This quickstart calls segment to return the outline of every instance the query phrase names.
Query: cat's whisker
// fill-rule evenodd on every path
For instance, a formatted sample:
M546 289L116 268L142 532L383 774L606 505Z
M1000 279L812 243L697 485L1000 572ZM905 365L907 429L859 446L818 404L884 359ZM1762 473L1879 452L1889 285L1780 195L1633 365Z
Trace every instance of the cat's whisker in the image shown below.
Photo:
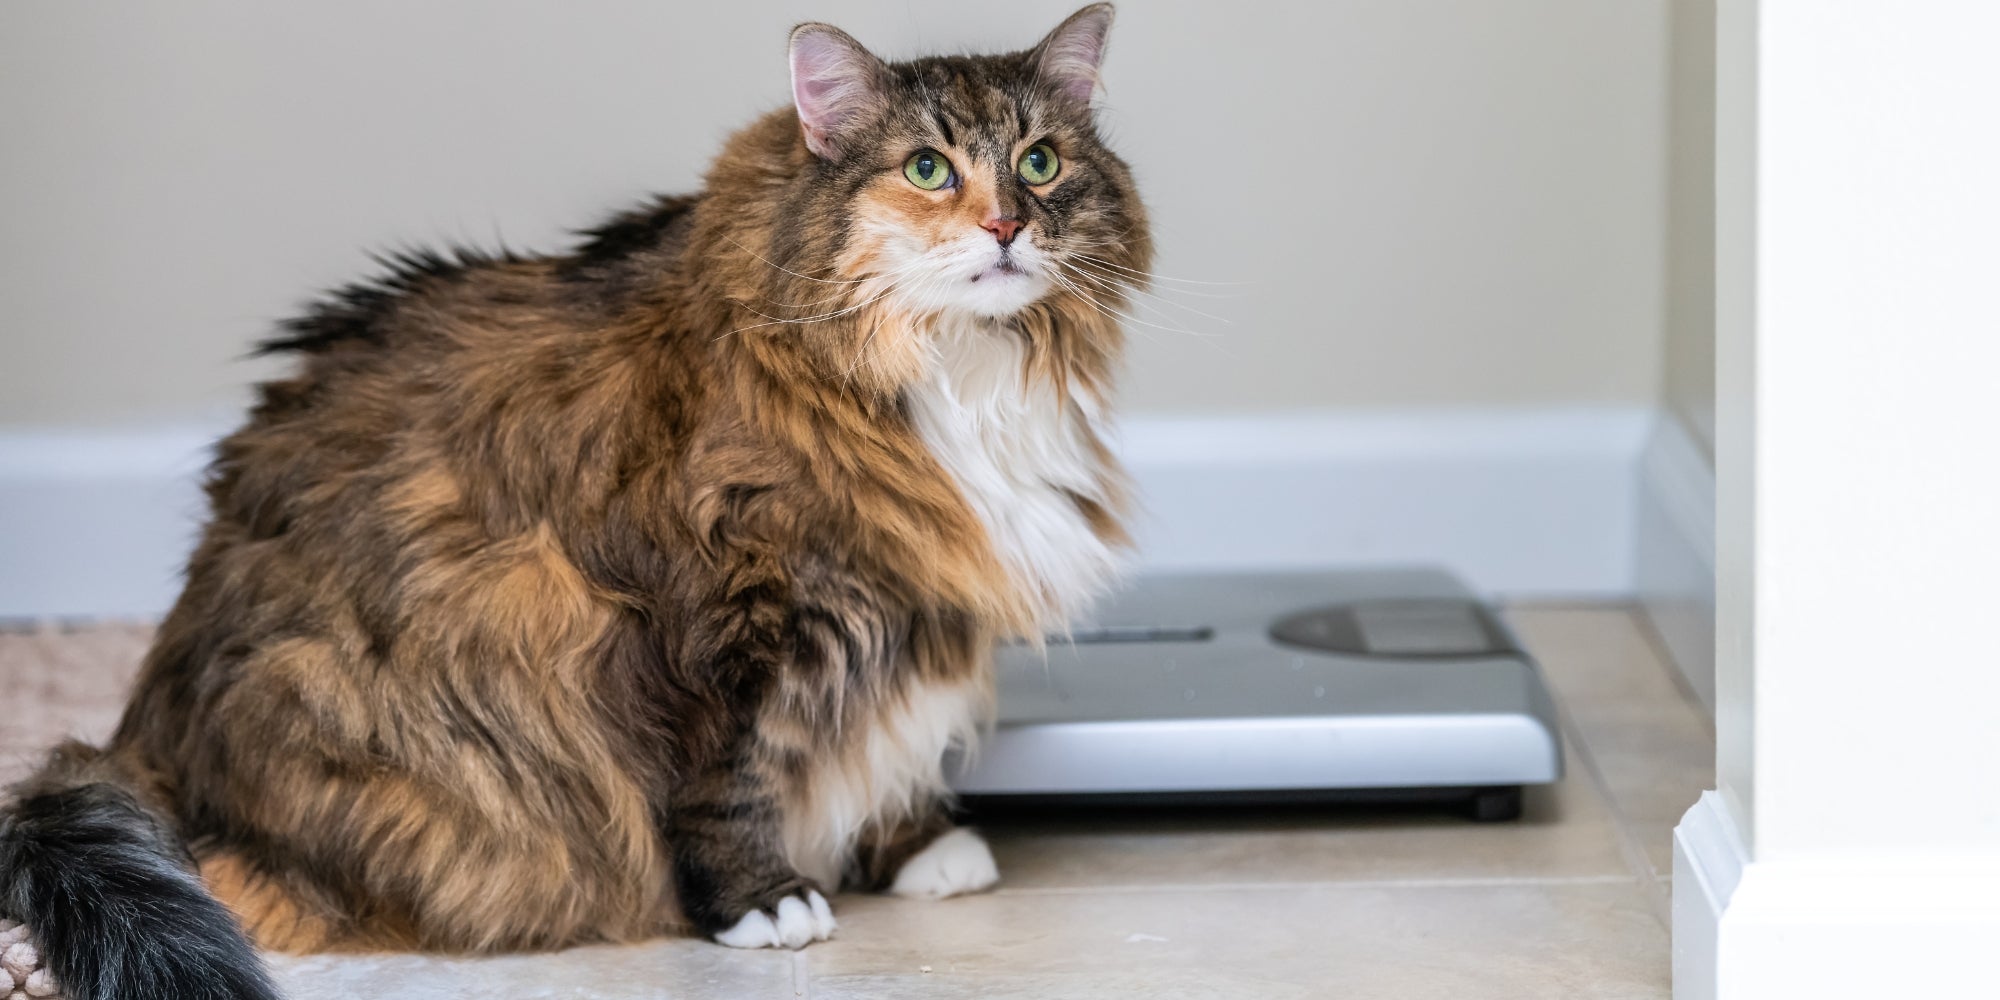
M1177 278L1168 274L1160 274L1104 258L1078 251L1069 255L1085 261L1150 282L1167 282L1171 284L1188 284L1205 288L1248 288L1252 282L1219 282L1194 278Z
M875 322L871 324L869 331L857 350L854 362L841 373L845 384L851 388L854 374L861 368L869 363L868 349L875 339L880 330L882 320L878 317Z
M920 318L927 323L934 323L943 310L948 291L934 276L927 276L917 289L918 296L911 308L911 315Z
M1162 275L1110 261L1084 253L1074 253L1074 257L1142 278L1146 280L1200 286L1246 288L1251 283L1234 281L1215 281L1187 279Z
M1054 279L1072 295L1102 315L1122 321L1126 318L1122 314L1108 308L1080 288L1072 281L1060 275L1053 275Z
M814 316L791 318L772 317L745 306L746 310L765 318L767 322L740 327L726 332L712 339L718 341L735 334L777 325L799 325L820 322L852 314L885 298L896 291L901 282L890 282L882 291L849 306Z
M764 257L735 239L726 236L722 238L742 250L756 260L784 273L803 280L826 284L845 285L857 284L868 280L867 278L853 279L829 279L816 277L791 270Z
M1114 246L1121 247L1129 246L1128 241L1123 238L1123 233L1102 239L1087 240L1070 237L1059 237L1050 241L1051 246L1057 248L1066 248L1089 249Z
M1168 326L1151 322L1104 305L1073 281L1057 272L1051 272L1059 283L1063 284L1070 292L1106 316L1118 319L1124 322L1147 328L1203 339L1213 339L1215 335L1192 330L1177 326Z
M1069 254L1064 264L1082 268L1106 280L1124 287L1165 300L1170 297L1215 300L1239 300L1247 295L1242 292L1223 292L1200 290L1170 285L1156 285L1146 278L1114 269L1107 264L1099 263L1080 254Z
M1142 289L1127 289L1137 295L1127 298L1133 306L1145 310L1163 321L1171 321L1173 316L1160 308L1160 305L1172 306L1194 316L1227 326L1235 326L1234 321L1153 294Z
M920 256L897 267L884 271L874 272L852 280L856 284L863 284L908 273L927 262L927 258ZM788 309L800 309L815 308L832 302L841 301L852 295L852 290L844 288L822 298L797 304L780 302L767 298L761 300L770 305Z
M936 309L942 297L942 290L937 285L934 272L926 272L901 285L897 290L907 294L914 293L915 303L909 310L909 314L915 316L926 316ZM863 367L875 362L887 348L887 343L870 355L867 350L880 330L882 320L878 318L871 326L870 332L857 350L855 360L841 374L848 385L852 385L852 376Z
M1064 264L1072 273L1108 290L1114 289L1124 293L1132 293L1142 297L1133 299L1134 304L1148 309L1161 318L1167 318L1157 307L1149 304L1149 300L1179 309L1196 316L1229 326L1235 325L1233 320L1207 312L1163 296L1145 288L1137 286L1125 281L1111 280L1116 277L1093 274L1085 268L1072 265Z

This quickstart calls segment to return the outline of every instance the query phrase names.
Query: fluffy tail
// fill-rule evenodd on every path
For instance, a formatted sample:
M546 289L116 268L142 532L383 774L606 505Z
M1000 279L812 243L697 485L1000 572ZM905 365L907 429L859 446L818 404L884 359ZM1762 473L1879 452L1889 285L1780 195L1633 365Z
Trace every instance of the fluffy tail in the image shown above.
M24 921L31 928L46 965L68 1000L277 1000L278 996L252 948L226 908L206 891L186 848L167 817L146 804L141 783L104 753L72 742L57 750L41 773L13 789L13 799L0 808L0 914Z

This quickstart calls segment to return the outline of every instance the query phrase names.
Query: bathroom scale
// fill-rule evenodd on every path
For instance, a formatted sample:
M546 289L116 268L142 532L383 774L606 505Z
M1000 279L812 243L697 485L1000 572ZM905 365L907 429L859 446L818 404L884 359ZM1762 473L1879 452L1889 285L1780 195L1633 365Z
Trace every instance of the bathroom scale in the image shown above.
M1001 648L997 657L997 726L973 756L950 762L954 787L976 807L1080 800L1172 803L1416 797L1461 802L1475 820L1517 818L1524 786L1556 782L1564 765L1553 704L1535 663L1491 608L1446 570L1401 569L1145 575L1039 650L1026 643Z

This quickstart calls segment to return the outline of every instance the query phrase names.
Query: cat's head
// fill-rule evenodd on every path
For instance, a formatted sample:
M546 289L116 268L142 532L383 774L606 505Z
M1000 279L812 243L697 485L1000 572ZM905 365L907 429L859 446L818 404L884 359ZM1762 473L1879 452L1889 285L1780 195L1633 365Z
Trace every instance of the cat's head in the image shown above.
M921 320L958 315L1011 320L1047 327L1050 316L1089 314L1107 323L1151 262L1145 215L1126 165L1106 147L1096 128L1092 104L1113 13L1110 4L1095 4L1075 13L1029 50L993 56L942 56L887 63L832 25L809 23L793 29L789 50L795 117L785 116L793 151L787 169L767 174L774 219L763 249L766 307L789 323L817 316L889 312Z

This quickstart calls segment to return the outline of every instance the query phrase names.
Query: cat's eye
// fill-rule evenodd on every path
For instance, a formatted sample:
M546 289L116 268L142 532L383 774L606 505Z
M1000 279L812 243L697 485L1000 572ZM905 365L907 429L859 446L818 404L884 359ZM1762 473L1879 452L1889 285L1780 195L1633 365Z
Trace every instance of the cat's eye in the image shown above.
M1038 185L1047 183L1055 178L1060 168L1060 163L1054 150L1046 144L1039 143L1032 146L1024 153L1019 161L1017 169L1023 180L1032 185Z
M914 154L905 162L903 170L904 175L914 186L927 191L934 191L946 187L952 179L952 169L949 161L944 155L933 150L925 149Z

